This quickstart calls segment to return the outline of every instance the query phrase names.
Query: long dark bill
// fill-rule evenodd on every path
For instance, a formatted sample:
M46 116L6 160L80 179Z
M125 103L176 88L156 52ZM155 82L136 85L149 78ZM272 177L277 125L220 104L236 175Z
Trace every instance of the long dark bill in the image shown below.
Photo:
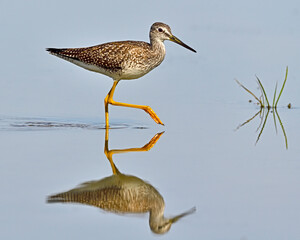
M195 50L184 43L179 39L173 35L171 35L169 40L178 44L196 53L196 50Z

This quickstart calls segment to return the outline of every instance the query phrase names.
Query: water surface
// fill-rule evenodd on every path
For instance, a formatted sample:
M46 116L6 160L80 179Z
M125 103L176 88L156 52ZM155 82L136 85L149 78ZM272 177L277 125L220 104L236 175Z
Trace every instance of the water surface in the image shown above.
M162 238L173 239L300 239L300 190L299 106L300 6L298 1L277 2L257 1L248 2L234 1L192 1L173 2L171 8L168 2L160 1L145 5L141 2L111 2L103 3L98 1L70 2L5 2L1 3L0 24L2 28L0 92L0 146L1 152L0 171L2 192L0 203L0 239L121 239L153 239L158 237L149 229L149 214L118 214L82 204L47 204L47 196L72 189L81 183L97 180L112 175L111 166L105 155L104 98L113 84L109 78L88 71L48 55L45 47L81 47L114 40L148 40L148 31L154 21L163 21L170 25L174 34L196 50L196 54L170 42L165 42L167 55L163 64L139 80L121 82L115 92L115 100L136 104L150 105L166 126L159 126L143 111L118 107L110 107L110 120L112 127L109 132L109 148L114 149L137 149L143 147L158 133L165 132L149 151L135 151L114 155L113 161L121 173L137 177L153 186L165 200L165 217L173 217L196 206L196 211L173 224L170 230ZM261 79L267 92L271 97L276 82L281 83L284 78L286 65L290 68L285 89L278 105L278 112L287 136L288 150L284 135L277 121L277 132L271 112L258 141L260 121L259 116L237 130L235 129L258 112L257 106L247 101L251 98L234 82L235 78L251 89L256 90L255 74ZM285 107L292 102L292 110Z

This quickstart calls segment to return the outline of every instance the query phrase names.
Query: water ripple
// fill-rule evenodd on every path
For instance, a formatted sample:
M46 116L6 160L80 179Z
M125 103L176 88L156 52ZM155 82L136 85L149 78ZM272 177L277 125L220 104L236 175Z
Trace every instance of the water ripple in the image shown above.
M105 129L105 123L101 123L96 119L78 119L74 118L70 119L46 118L35 118L13 117L0 116L0 131L19 131L17 130L23 131L48 130L71 129L85 129L94 130ZM135 124L112 123L110 127L112 129L123 129L127 128L138 129L146 129L149 127L142 126L138 126Z

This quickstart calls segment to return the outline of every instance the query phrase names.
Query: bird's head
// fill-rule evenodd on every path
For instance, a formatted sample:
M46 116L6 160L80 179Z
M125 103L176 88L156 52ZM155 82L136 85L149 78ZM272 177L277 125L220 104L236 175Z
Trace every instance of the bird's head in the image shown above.
M171 29L168 25L160 22L156 22L151 26L150 33L150 39L152 40L156 39L162 41L169 40L178 44L194 52L196 52L195 50L184 43L172 34Z
M152 222L150 218L150 227L152 231L153 232L157 234L163 234L169 231L173 223L177 222L177 221L185 216L186 216L195 212L196 210L195 206L194 208L191 209L183 213L172 218L164 218L162 215L160 218L152 219Z

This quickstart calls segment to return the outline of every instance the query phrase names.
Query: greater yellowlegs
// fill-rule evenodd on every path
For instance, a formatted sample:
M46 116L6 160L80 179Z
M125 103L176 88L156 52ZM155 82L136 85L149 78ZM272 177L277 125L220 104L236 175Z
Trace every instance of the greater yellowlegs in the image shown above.
M59 193L48 197L48 203L77 203L94 206L102 209L106 211L125 214L128 213L145 213L149 212L149 224L152 231L158 234L162 234L168 231L173 223L185 216L195 212L195 208L190 209L190 210L171 218L164 217L164 211L165 205L164 200L160 193L150 184L143 180L135 176L122 174L115 165L112 159L113 154L120 153L143 151L148 151L153 147L163 133L158 133L144 146L140 148L122 149L108 150L108 132L106 132L105 149L105 154L110 162L113 173L114 174L99 180L87 182L82 184L78 187L65 192Z
M148 106L123 103L114 101L113 97L115 89L120 80L127 80L140 78L156 67L161 64L165 56L165 47L163 42L166 40L172 41L194 52L197 52L195 50L184 43L172 34L170 27L164 23L156 22L151 26L150 33L150 43L139 41L126 41L112 42L85 48L62 48L64 49L49 48L45 49L52 54L77 65L91 71L97 72L111 77L114 81L113 85L111 89L104 100L105 104L105 117L106 127L109 127L109 123L108 104L119 106L142 109L148 113L156 123L164 125L154 111Z

